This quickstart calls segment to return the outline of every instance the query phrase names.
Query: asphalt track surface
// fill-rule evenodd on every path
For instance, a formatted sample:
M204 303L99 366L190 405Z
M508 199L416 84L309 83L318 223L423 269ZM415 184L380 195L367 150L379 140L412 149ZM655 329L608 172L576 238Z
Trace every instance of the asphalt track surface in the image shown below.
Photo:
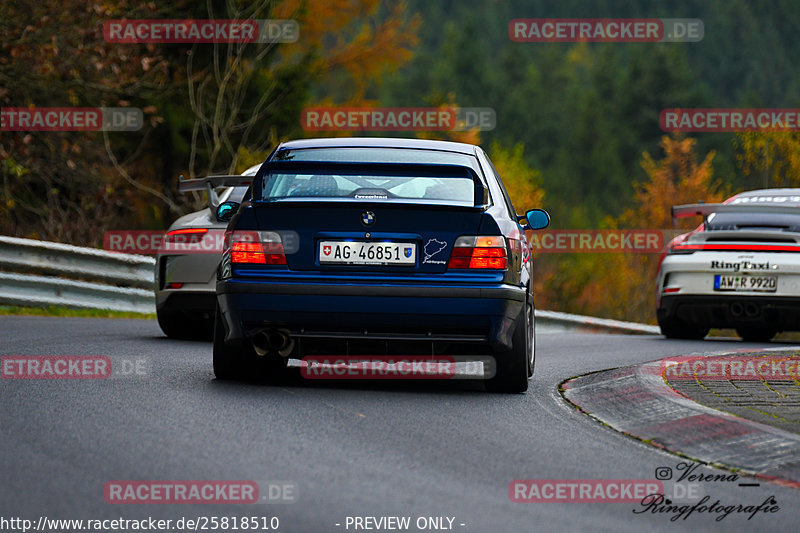
M669 341L660 337L566 333L538 333L536 372L527 395L486 394L478 383L369 384L348 382L284 386L216 381L212 375L210 343L169 340L162 335L155 321L0 316L1 355L88 355L147 356L152 362L151 374L141 379L83 380L0 380L0 517L84 519L277 516L284 532L355 531L345 527L347 517L411 516L412 526L418 516L454 517L453 530L468 532L608 531L739 531L796 530L800 491L762 482L758 487L744 487L735 482L706 482L704 492L725 505L756 505L773 495L781 510L752 517L734 513L717 522L718 514L696 514L670 522L670 514L633 513L643 507L636 503L512 503L508 495L509 482L516 479L653 479L656 468L677 466L682 460L608 429L565 404L557 391L558 382L579 374L676 355L765 346L735 341ZM296 482L299 491L297 503L272 505L125 505L105 503L103 485L111 480L276 480ZM699 473L725 473L702 466Z

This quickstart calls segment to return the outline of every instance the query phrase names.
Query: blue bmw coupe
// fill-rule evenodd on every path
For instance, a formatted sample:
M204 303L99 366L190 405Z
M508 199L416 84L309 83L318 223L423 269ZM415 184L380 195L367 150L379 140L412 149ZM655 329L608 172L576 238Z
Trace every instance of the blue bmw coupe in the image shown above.
M277 379L287 373L287 360L322 354L361 355L373 357L424 356L491 356L495 369L484 381L489 391L525 392L534 367L534 310L531 250L524 230L545 228L550 216L539 208L518 216L494 166L480 147L454 142L391 138L341 138L290 141L279 145L260 168L243 203L224 202L217 208L218 219L229 220L216 288L217 305L213 349L214 372L221 379L267 376Z

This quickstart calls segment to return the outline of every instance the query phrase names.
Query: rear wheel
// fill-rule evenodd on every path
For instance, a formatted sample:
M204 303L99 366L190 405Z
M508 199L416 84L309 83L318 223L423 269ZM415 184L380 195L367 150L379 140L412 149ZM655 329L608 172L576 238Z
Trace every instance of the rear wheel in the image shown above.
M276 356L267 356L259 357L250 345L246 344L240 347L229 346L224 341L225 331L221 315L218 309L215 315L215 323L213 339L213 365L215 376L222 380L248 380L267 379L271 381L279 381L285 378L287 360Z
M670 319L668 320L660 320L659 324L662 334L668 338L675 339L702 340L708 334L709 328L704 328L682 322L677 320Z
M528 307L530 325L530 334L529 339L530 353L528 369L528 377L533 377L535 366L535 308L533 302L532 301Z
M496 374L485 382L487 390L497 392L514 393L525 392L528 388L528 381L533 369L533 307L526 304L516 321L511 349L498 350L494 352Z
M768 342L774 337L777 332L774 330L769 328L751 327L746 328L736 328L737 333L744 341L751 342Z

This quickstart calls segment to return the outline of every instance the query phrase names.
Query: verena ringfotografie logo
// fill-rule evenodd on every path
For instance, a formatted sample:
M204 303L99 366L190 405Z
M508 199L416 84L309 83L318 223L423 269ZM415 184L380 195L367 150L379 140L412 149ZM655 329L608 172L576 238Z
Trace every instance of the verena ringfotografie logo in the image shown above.
M490 356L322 356L307 356L302 358L300 368L302 377L309 379L339 379L350 380L409 379L413 380L434 379L452 379L458 375L459 379L484 379L493 377L495 372L495 360Z
M299 24L293 20L252 19L248 20L168 20L109 20L104 23L103 32L105 41L111 43L129 44L140 43L170 43L174 44L205 43L291 43L299 40Z
M529 238L532 250L538 253L659 253L663 251L666 242L664 232L660 230L546 230L532 233Z
M143 114L141 109L120 107L112 108L82 108L48 107L12 108L6 107L0 109L0 131L137 131L143 127Z
M657 514L672 521L685 520L693 515L711 515L718 522L733 514L745 515L748 521L760 514L777 513L780 509L774 496L769 496L758 504L730 504L705 493L719 483L737 482L738 477L734 474L706 474L693 472L700 466L681 462L677 467L678 471L685 470L676 481L672 481L673 469L669 467L657 467L655 473L657 479L567 479L515 480L510 483L508 489L509 500L516 503L637 503L632 511L634 515Z
M298 485L293 482L271 481L239 481L161 480L157 481L149 480L122 480L106 482L104 486L104 500L110 504L283 504L296 502L298 497Z
M496 125L496 114L492 108L461 108L449 107L407 108L329 107L305 108L301 114L301 127L307 131L462 131L476 129L483 131L493 130Z
M102 356L74 356L59 355L55 356L0 356L0 378L5 379L17 379L21 380L40 379L99 379L122 378L137 378L149 376L151 372L151 365L149 357Z
M662 110L660 114L660 128L666 132L753 132L757 131L776 132L783 132L800 131L800 108L784 109L746 108L702 108L688 109L672 108Z
M696 357L688 356L663 359L660 364L661 375L667 380L758 380L781 381L795 381L800 380L800 356L739 356L733 355L729 357Z
M697 42L702 40L704 35L704 25L701 19L635 19L631 18L613 19L595 19L587 18L567 19L536 18L532 19L514 19L510 21L508 31L511 41L544 43L551 42Z

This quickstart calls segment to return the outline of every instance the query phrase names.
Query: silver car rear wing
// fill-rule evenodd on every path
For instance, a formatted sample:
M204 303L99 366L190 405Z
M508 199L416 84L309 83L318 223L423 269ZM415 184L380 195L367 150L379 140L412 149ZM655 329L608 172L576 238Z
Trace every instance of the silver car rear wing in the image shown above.
M216 190L219 187L247 187L251 185L253 178L260 166L259 164L248 169L242 175L215 175L202 178L189 179L185 179L183 175L179 175L178 192L182 194L187 192L194 191L206 190L208 194L208 202L212 210L216 209L220 202Z
M750 203L738 204L703 203L672 206L671 211L673 222L680 218L684 218L694 216L702 216L706 219L710 214L717 213L752 213L757 212L764 213L787 214L800 214L800 207Z
M181 175L179 178L178 191L181 193L192 191L205 190L208 188L244 186L249 186L253 179L253 176L233 175L219 175L193 179L186 179Z

